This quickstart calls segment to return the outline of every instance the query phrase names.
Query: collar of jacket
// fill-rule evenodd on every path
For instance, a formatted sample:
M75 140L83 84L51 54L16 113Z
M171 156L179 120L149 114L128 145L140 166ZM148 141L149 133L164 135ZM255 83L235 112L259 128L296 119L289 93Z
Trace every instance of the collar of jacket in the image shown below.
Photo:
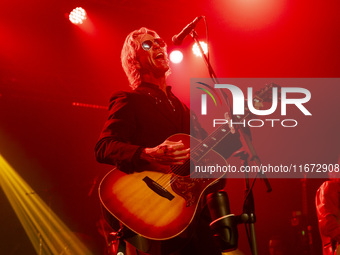
M142 82L136 89L137 91L150 90L151 90L158 93L165 93L158 87L160 86L150 83L146 82ZM167 85L166 90L168 94L171 93L172 95L172 87Z

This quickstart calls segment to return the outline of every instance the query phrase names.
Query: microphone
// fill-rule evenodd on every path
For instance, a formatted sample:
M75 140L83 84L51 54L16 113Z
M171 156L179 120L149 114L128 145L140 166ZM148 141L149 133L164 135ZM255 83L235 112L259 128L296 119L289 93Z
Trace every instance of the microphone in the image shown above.
M199 21L204 17L202 16L198 16L200 17L197 17L182 30L179 34L175 35L172 37L172 41L174 45L181 45L183 40L196 26Z

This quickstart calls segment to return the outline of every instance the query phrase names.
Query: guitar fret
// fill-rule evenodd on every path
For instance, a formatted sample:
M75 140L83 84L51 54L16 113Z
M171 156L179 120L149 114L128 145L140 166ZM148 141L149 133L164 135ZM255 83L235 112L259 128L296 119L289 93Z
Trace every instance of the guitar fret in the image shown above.
M197 150L193 156L192 158L197 161L198 161L207 153L220 141L227 135L229 130L229 127L226 123L219 128L214 131L214 136L208 136L201 145L196 148Z

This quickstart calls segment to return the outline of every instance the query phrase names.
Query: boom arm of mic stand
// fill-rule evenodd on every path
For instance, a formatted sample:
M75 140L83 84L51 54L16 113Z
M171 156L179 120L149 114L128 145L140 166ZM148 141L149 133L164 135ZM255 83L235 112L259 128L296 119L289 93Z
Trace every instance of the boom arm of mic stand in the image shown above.
M203 49L200 43L199 42L197 32L193 29L190 34L193 39L196 43L199 49L206 64L208 68L209 73L214 82L218 84L219 83L216 77L216 75L212 67L206 54L205 54Z
M220 84L214 71L212 67L206 54L205 54L203 49L200 43L199 42L198 36L196 31L193 29L190 34L191 36L198 46L199 49L204 60L204 61L208 68L209 74L211 78L215 84ZM223 95L223 98L226 103L228 109L227 109L231 114L232 107L229 101L227 94L222 90L221 91Z

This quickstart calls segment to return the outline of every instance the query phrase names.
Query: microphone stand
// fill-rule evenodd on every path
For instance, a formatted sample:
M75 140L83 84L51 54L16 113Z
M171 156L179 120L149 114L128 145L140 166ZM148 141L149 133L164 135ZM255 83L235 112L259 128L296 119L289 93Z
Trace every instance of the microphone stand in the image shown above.
M255 183L256 178L259 174L264 181L267 188L267 192L273 191L269 182L264 173L257 173L254 179L252 186L250 188L249 185L248 174L246 174L246 193L244 205L244 212L242 216L241 215L242 222L249 224L250 236L250 242L252 253L253 255L257 255L257 249L255 229L255 223L256 219L255 214L255 209L253 196L252 189ZM238 126L234 129L239 133L241 142L243 146L243 148L247 154L247 159L250 155L250 159L256 166L260 167L261 163L259 158L251 141L249 136L245 133L243 128ZM194 28L190 33L190 35L197 44L205 63L206 64L211 78L215 84L220 84L208 58L199 42L198 35ZM222 95L225 102L226 102L227 110L230 114L230 118L233 120L234 116L232 114L232 108L227 95L222 89L221 91ZM248 160L244 162L248 165Z
M252 190L253 186L253 184L250 188L249 180L249 176L247 172L245 174L245 198L243 208L243 212L241 216L239 217L240 221L240 223L248 224L249 228L249 233L248 231L247 224L246 226L246 230L249 243L252 253L252 254L257 255L257 246L255 230L255 224L256 220L255 211L255 206L253 194ZM238 154L238 155L243 162L243 166L247 167L249 164L248 165L249 154L245 153L246 152L242 152Z

